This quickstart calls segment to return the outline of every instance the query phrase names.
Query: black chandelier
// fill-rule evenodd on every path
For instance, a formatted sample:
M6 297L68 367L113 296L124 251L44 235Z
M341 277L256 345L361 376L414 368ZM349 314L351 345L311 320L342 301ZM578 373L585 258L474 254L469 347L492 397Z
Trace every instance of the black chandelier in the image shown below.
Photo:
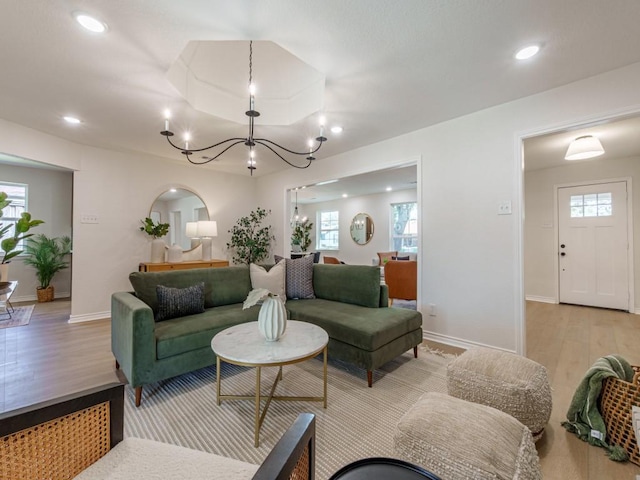
M290 166L301 169L308 168L315 159L314 155L328 139L323 136L324 121L320 121L320 135L314 139L317 143L314 149L313 141L309 141L309 150L305 152L294 151L266 138L254 138L254 119L261 114L255 110L255 87L252 81L252 41L249 41L249 110L245 112L249 119L249 132L246 138L237 137L227 139L209 146L197 149L189 148L189 137L185 136L185 146L179 146L172 142L171 138L175 134L169 130L168 114L165 120L165 129L160 132L167 140L171 146L181 151L190 163L197 165L205 164L215 160L227 151L239 144L243 144L249 147L249 158L246 164L252 175L256 167L254 150L257 145L265 147ZM216 148L223 149L214 156L203 158L203 161L196 161L191 158L192 153L209 150ZM305 156L306 164L300 166L284 158L286 154Z

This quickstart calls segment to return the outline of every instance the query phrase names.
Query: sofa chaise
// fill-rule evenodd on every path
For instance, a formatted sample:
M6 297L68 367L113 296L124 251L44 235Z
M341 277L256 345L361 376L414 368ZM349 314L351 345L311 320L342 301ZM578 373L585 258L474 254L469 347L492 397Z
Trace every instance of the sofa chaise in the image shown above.
M129 276L135 292L118 292L113 294L111 303L112 351L116 360L116 368L120 368L136 392L136 406L140 405L143 385L152 383L215 364L217 360L210 346L213 336L228 327L245 322L257 321L259 305L243 311L242 304L252 288L248 267L230 267L159 272L134 272ZM348 362L367 370L368 387L372 386L374 370L412 348L417 358L417 347L422 341L422 318L420 312L406 309L388 308L387 286L380 284L379 267L352 265L334 265L314 264L313 269L313 286L315 299L290 299L285 303L290 319L314 323L327 331L329 338L328 350L329 358ZM198 284L204 282L204 312L160 321L154 320L158 310L156 287L185 288Z

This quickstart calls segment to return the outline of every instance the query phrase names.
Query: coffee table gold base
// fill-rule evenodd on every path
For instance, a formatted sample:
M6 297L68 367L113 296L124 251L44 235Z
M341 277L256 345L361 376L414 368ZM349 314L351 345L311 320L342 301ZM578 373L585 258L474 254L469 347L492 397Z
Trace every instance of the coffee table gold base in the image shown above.
M259 447L259 432L272 400L281 401L304 401L323 402L323 408L327 409L327 345L321 350L313 353L306 357L288 362L278 362L266 365L265 364L257 365L239 362L223 358L217 354L216 364L217 368L216 373L216 382L217 404L221 405L222 400L255 400L254 433L254 446ZM321 351L323 354L323 397L318 397L290 396L274 395L277 386L282 377L283 366L302 362L317 356ZM254 395L243 395L221 394L221 361L240 366L252 367L256 368L256 389ZM278 373L268 396L261 395L261 371L264 366L271 367L279 367ZM266 398L266 403L261 412L261 401Z

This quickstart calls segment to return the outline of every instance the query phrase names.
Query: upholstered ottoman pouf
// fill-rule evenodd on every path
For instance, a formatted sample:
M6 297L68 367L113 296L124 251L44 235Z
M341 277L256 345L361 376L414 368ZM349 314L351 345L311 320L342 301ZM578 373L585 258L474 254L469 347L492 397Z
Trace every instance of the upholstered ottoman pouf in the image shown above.
M530 430L511 416L493 408L463 400L443 394L430 392L423 395L418 401L399 421L394 436L395 456L419 465L446 480L460 480L464 479L485 480L492 479L537 480L542 478L537 454Z
M535 442L542 437L544 429L550 418L552 406L551 391L546 368L536 362L515 354L479 347L468 350L451 362L447 367L448 390L449 395L473 402L493 407L513 416L530 429Z

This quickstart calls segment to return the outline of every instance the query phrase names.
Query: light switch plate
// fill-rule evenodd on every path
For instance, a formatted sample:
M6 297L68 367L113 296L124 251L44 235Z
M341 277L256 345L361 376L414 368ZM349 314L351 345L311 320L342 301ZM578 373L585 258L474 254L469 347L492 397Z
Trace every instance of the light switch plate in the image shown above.
M512 211L511 201L504 201L499 203L498 208L498 215L509 215L513 212Z
M97 214L84 214L82 215L81 216L80 223L87 224L98 224L98 218Z

